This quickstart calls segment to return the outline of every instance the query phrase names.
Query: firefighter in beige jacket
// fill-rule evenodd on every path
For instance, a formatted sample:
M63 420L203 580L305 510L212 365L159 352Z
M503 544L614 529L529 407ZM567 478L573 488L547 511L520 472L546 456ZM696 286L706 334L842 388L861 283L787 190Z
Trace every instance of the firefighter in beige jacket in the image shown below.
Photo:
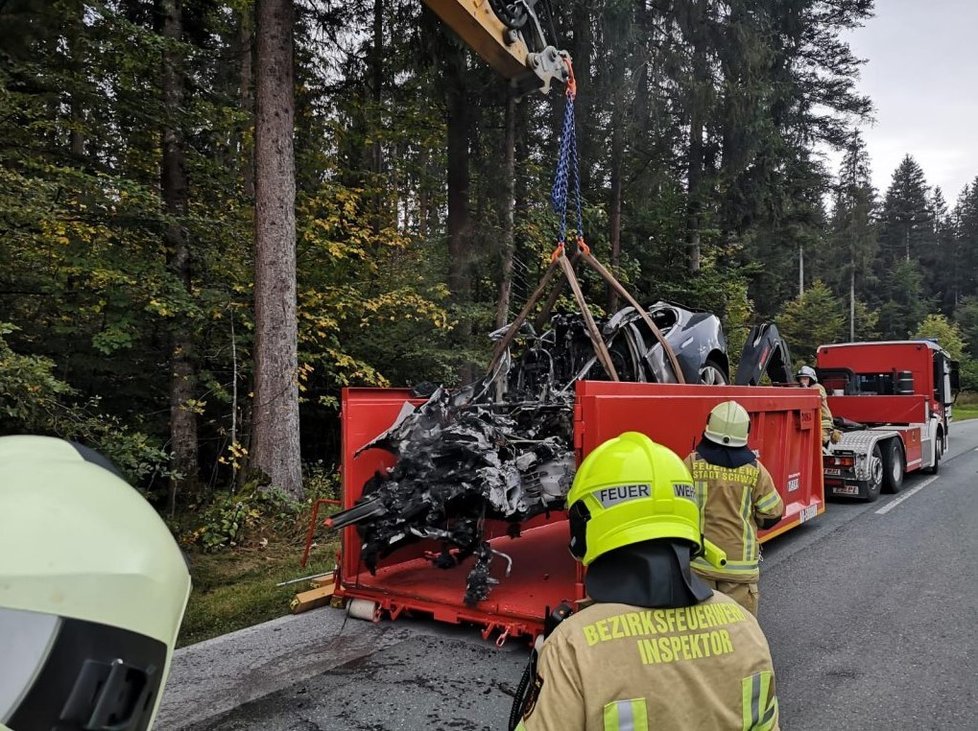
M811 366L804 366L797 372L796 377L800 385L805 388L813 388L819 393L820 403L820 414L823 446L827 446L832 439L833 429L833 416L827 401L827 393L825 388L819 383L816 371Z
M768 645L754 617L726 595L711 590L691 571L690 560L707 546L700 532L699 512L689 472L677 455L643 435L630 431L597 447L581 464L568 497L571 553L589 569L584 582L592 604L560 623L542 646L532 691L516 731L615 731L659 729L725 729L771 731L779 728L773 668Z
M758 609L759 548L757 529L774 526L784 513L784 504L768 471L747 446L750 423L748 412L734 400L717 405L709 415L703 438L685 462L692 475L697 502L700 508L703 535L726 553L727 563L722 567L712 566L700 557L693 560L693 568L711 587L728 594L756 617Z

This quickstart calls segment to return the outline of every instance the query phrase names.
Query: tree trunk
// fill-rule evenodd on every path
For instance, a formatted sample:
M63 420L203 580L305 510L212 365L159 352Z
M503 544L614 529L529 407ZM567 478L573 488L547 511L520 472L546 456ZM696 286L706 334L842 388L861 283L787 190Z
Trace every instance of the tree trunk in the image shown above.
M68 54L74 70L84 68L86 62L82 48L81 38L84 31L84 18L85 8L83 2L76 2L72 8L72 15L68 32ZM78 92L73 92L70 96L70 113L71 125L69 133L69 150L75 164L80 164L84 156L85 148L85 139L81 128L84 122L83 106Z
M702 208L703 143L703 125L702 116L698 109L694 109L691 119L690 134L690 143L688 155L688 177L687 224L687 244L688 270L694 273L699 271L701 260L701 236L700 232Z
M431 198L428 182L429 154L427 149L423 148L420 153L418 183L418 212L417 229L419 238L424 242L427 238L432 207Z
M504 123L505 131L503 155L503 184L501 188L501 210L502 226L500 246L500 261L501 273L496 315L496 328L502 327L508 322L511 301L515 245L515 178L516 174L515 161L516 133L516 99L512 93L508 93L506 98L505 119Z
M294 124L293 40L294 10L292 0L257 0L256 144L255 279L255 380L253 418L253 465L268 475L272 485L295 497L302 497L298 395L296 286L295 177L293 138Z
M623 132L624 118L623 101L620 94L616 94L616 99L612 119L612 139L610 181L609 222L610 262L612 271L619 277L620 256L622 197L622 179L624 151L624 136ZM619 297L616 290L609 285L607 291L608 312L612 313L618 310Z
M594 105L591 93L592 87L591 83L582 83L578 88L575 104L580 183L583 197L586 197L591 189L591 161L598 155L594 154L595 127L592 109ZM594 49L594 41L593 0L575 0L573 7L573 59L576 78L587 80L592 79L591 60Z
M692 0L689 5L687 38L692 40L693 87L689 98L691 105L690 115L689 146L687 161L687 184L688 188L687 211L687 244L688 270L694 273L699 271L701 263L701 235L703 202L704 150L703 138L705 130L707 98L706 89L709 81L705 33L706 12L702 0Z
M471 113L465 81L465 64L464 53L460 51L450 62L451 75L448 80L447 95L447 184L448 212L447 217L448 285L454 304L464 310L471 301L471 253L472 226L469 208L469 189L470 185L469 152ZM473 326L467 315L462 315L456 328L456 346L467 349L470 344ZM471 380L472 370L466 363L460 370L460 379L464 382Z
M239 87L239 101L242 111L247 114L247 122L241 136L241 173L244 193L249 201L253 201L255 196L254 165L254 137L253 58L253 9L250 4L242 9L239 19L239 60L240 64Z
M371 153L373 173L381 173L384 168L383 149L378 135L381 125L381 107L383 99L384 64L384 47L383 26L384 0L374 0L373 25L373 42L371 58L371 68L373 103L374 107L371 116L374 140Z
M804 284L805 280L804 271L804 247L800 245L799 252L799 298L803 297L804 293Z
M189 235L184 223L188 210L188 184L185 162L184 136L179 116L184 103L184 78L180 60L174 50L166 48L163 55L163 80L162 85L165 122L162 137L161 189L167 221L164 240L168 268L189 294L192 286L191 256ZM185 489L197 490L199 470L196 415L191 404L195 394L196 376L192 335L189 322L179 316L170 331L170 438L172 453L172 467L178 477L171 479L170 508L174 510L178 492ZM164 0L162 4L163 14L163 35L168 42L180 42L182 38L182 10L180 0Z
M849 296L850 310L850 342L855 342L855 261L851 261Z
M449 262L448 285L454 299L459 303L465 303L469 300L471 285L468 274L468 243L471 232L471 223L469 213L469 111L463 82L459 79L448 94L448 141L447 164L448 206L447 226Z

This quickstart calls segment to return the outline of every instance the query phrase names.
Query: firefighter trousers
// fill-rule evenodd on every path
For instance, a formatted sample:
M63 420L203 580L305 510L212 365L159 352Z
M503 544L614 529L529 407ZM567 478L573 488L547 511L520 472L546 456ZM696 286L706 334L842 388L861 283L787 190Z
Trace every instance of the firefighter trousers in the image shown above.
M716 590L730 597L756 617L758 613L759 599L759 592L758 583L732 582L699 576L711 589Z

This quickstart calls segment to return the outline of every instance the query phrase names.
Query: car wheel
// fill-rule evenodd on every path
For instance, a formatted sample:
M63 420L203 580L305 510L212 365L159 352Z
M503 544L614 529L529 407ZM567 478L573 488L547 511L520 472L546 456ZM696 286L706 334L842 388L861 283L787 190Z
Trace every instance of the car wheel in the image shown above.
M896 493L901 490L904 482L905 465L903 451L898 439L894 438L886 441L883 447L884 488L887 493Z
M700 370L700 383L704 385L725 385L729 382L724 368L713 360L707 360L705 364Z
M871 455L869 467L870 477L866 484L866 501L871 502L877 500L880 495L884 477L883 460L882 452L879 444L875 444Z

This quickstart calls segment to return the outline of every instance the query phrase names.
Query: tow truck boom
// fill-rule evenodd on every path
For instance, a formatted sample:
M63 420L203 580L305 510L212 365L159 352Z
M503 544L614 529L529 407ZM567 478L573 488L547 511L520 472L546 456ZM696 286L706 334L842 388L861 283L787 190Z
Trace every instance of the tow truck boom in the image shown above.
M536 8L538 0L425 0L425 4L471 48L501 75L510 80L520 92L538 88L547 93L553 80L567 82L568 74L565 58L570 58L565 51L559 51L548 40Z

